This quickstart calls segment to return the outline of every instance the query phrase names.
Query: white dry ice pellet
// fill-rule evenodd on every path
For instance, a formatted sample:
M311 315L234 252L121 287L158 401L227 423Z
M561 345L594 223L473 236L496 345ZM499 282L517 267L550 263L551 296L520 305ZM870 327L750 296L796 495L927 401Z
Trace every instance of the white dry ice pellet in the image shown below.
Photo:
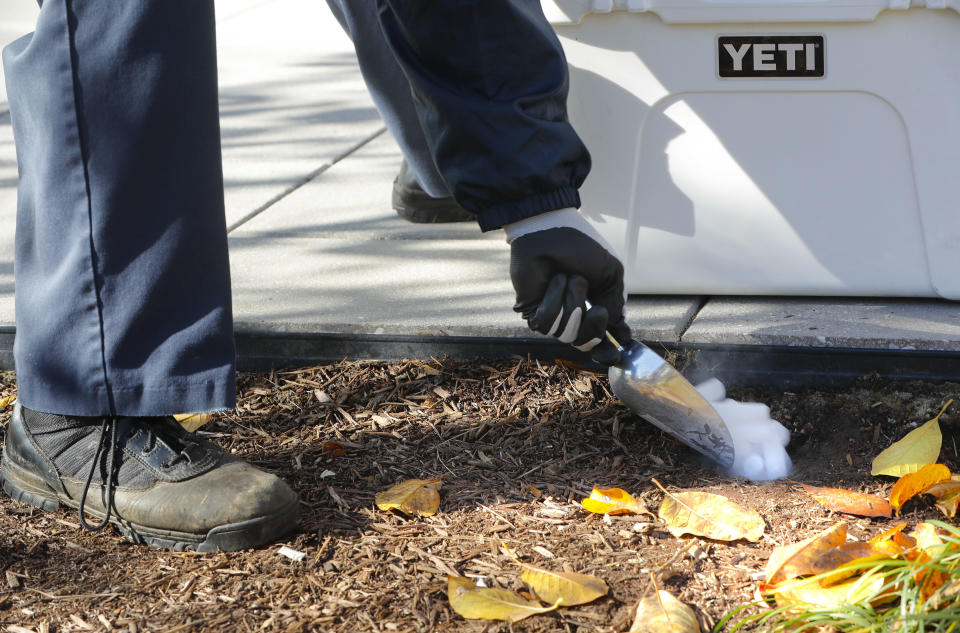
M779 443L780 441L781 446L786 447L788 445L790 438L790 431L780 423L775 420L771 426L772 431L776 433Z
M784 448L778 441L764 443L763 451L763 455L765 466L765 479L770 480L782 478L789 474L791 464L790 459Z
M788 476L792 463L785 449L791 436L789 430L775 420L771 419L769 407L761 403L741 403L726 397L725 388L719 380L713 378L696 386L697 390L708 400L725 423L733 440L735 461L730 470L731 474L757 481L766 481Z
M745 458L733 474L745 477L752 480L758 480L763 478L765 474L765 466L763 458L758 454L751 454Z
M711 378L699 384L695 387L700 394L707 400L711 402L720 401L725 398L725 388L721 381L715 378Z

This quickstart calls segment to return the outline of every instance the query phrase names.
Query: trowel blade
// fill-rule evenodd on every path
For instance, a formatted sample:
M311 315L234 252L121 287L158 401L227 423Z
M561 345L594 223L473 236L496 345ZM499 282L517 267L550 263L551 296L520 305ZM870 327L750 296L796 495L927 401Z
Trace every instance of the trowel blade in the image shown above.
M612 390L632 411L685 444L717 462L724 468L729 468L733 465L735 451L731 434L725 423L710 403L674 368L650 348L634 340L629 348L624 349L621 362L610 368L608 374Z

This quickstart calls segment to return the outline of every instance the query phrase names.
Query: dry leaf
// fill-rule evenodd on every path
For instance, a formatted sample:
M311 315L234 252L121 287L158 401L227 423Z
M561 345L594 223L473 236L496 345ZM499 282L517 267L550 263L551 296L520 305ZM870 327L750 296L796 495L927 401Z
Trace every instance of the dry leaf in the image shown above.
M664 497L658 513L660 518L667 523L668 529L674 536L692 534L717 540L728 541L743 539L753 542L759 541L765 531L765 525L761 516L754 510L745 510L725 497L705 492L682 492L677 494L669 493Z
M648 513L649 511L644 504L625 491L618 488L600 489L593 487L591 495L581 502L582 507L589 512L604 514Z
M470 578L448 576L448 599L452 608L463 617L469 619L500 620L515 622L535 614L549 612L558 606L542 606L537 601L525 599L519 595L504 589L477 587Z
M541 568L519 561L504 543L500 544L508 554L522 569L521 578L541 600L550 604L561 604L565 606L570 606L588 603L606 594L609 589L603 580L595 576L571 572L555 572Z
M0 409L5 408L13 403L16 399L16 395L9 395L4 397L0 398Z
M949 469L941 464L927 464L915 472L904 475L896 482L889 496L890 504L896 511L898 517L900 509L905 502L936 484L950 480L951 476Z
M925 493L934 496L936 500L936 507L949 518L955 518L960 500L960 476L954 475L951 480L936 484L923 492Z
M941 449L942 437L939 425L939 419L954 400L950 399L936 416L908 434L883 451L873 461L871 475L888 475L898 477L917 471L924 465L936 463Z
M886 558L886 555L877 551L868 543L857 541L844 543L826 552L817 559L809 571L813 575L818 575L820 584L824 587L838 583L863 571L861 565Z
M841 522L813 536L794 544L775 548L770 557L765 570L766 574L765 590L795 577L812 573L810 569L815 569L817 561L827 552L845 543L846 539L846 522Z
M920 549L916 549L906 554L905 558L920 565L913 573L913 579L920 591L921 596L923 600L927 599L935 592L946 584L952 578L949 574L943 570L931 564L932 560L931 556L926 552Z
M903 533L904 529L907 527L907 523L902 523L879 534L871 539L869 543L874 549L886 555L891 558L898 558L906 552L915 548L917 544L916 539Z
M826 488L810 486L801 483L801 487L817 501L829 509L838 512L869 517L891 517L893 511L891 505L884 499L876 495L835 488Z
M791 581L777 588L774 594L779 606L795 605L822 608L835 608L870 601L874 606L895 600L898 596L895 587L883 587L888 581L881 573L869 572L861 576L840 584L824 587L814 578Z
M337 442L326 442L321 448L321 452L326 455L332 457L339 457L345 455L347 451L341 443Z
M689 606L680 601L667 591L659 590L656 595L645 598L638 602L635 619L628 633L700 633L700 628L696 615Z
M417 479L405 480L376 495L375 501L379 509L386 511L397 509L408 515L433 516L439 507L440 500L438 490L442 484L441 478L429 480Z
M555 572L523 563L519 563L523 568L521 578L541 600L550 604L556 603L566 606L570 606L588 603L607 594L609 588L602 579L591 575L572 572Z
M945 545L945 541L940 536L945 533L933 523L922 522L916 526L910 535L916 542L916 547L932 555Z
M177 414L172 417L188 432L194 432L214 418L213 413L196 413L194 414Z

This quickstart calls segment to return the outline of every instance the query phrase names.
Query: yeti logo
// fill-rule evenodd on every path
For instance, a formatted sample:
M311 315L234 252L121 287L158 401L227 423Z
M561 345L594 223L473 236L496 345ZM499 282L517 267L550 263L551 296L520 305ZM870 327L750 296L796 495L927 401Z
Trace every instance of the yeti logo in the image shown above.
M822 35L792 36L721 36L717 37L718 57L718 75L722 78L763 77L824 77L824 39Z

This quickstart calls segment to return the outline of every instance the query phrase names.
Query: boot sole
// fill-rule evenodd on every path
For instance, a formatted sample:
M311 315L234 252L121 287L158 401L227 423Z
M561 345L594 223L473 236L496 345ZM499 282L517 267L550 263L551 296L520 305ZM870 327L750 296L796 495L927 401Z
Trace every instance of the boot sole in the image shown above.
M274 540L292 531L297 523L299 497L287 506L269 515L236 523L217 526L205 534L194 534L154 528L123 520L111 513L110 522L131 542L175 551L194 550L201 552L234 551L252 548ZM18 502L48 511L58 510L62 506L76 510L77 506L71 502L63 499L40 478L8 461L5 454L0 462L0 483L4 492ZM99 523L104 515L93 510L86 510L86 515Z
M393 208L400 217L410 222L420 224L449 223L475 221L476 216L458 205L452 197L444 198L433 198L424 192L407 190L395 180L391 200Z

